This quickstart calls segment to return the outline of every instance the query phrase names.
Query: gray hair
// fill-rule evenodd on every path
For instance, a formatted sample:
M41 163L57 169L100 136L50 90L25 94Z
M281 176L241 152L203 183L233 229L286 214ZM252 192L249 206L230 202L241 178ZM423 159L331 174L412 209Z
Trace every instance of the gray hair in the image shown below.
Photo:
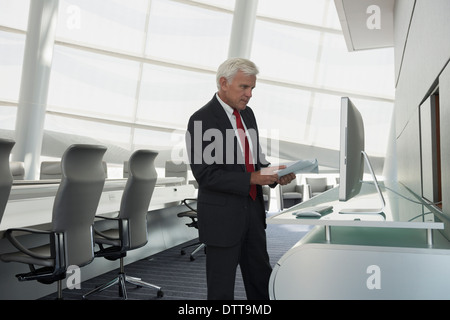
M247 75L252 75L256 76L259 72L258 68L252 61L242 58L230 58L221 64L217 70L216 79L217 88L220 89L220 78L225 77L228 83L231 83L236 74L240 71Z

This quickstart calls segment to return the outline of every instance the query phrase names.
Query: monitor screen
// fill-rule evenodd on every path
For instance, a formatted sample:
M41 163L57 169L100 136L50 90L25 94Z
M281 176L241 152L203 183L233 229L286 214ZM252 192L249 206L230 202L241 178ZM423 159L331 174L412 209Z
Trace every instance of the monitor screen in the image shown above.
M364 159L361 151L364 151L364 126L361 114L360 113L348 97L343 97L341 100L341 104L340 149L340 161L339 166L340 176L339 199L341 201L346 201L359 193L361 188L361 182L363 178L364 168Z
M371 174L375 187L380 199L381 204L381 208L355 208L341 209L339 213L383 213L385 202L369 159L364 149L364 124L361 114L348 97L342 97L341 101L340 152L340 161L339 168L340 172L339 197L339 201L347 201L360 193L363 181L364 167L366 163Z

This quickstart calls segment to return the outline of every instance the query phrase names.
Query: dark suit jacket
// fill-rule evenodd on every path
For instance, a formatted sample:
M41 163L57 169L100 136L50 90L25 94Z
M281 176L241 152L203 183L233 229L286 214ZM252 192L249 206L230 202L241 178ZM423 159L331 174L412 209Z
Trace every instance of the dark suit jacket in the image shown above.
M250 173L246 172L241 150L229 119L215 95L212 100L192 115L189 121L186 139L187 149L193 174L199 185L197 209L198 213L199 240L207 245L222 246L231 246L237 244L244 231L250 186ZM269 165L261 151L256 120L252 110L247 106L241 113L248 131L257 134L252 136L253 154L256 158L255 171ZM265 214L261 186L257 184L257 200L261 203L261 211L260 216L265 222Z

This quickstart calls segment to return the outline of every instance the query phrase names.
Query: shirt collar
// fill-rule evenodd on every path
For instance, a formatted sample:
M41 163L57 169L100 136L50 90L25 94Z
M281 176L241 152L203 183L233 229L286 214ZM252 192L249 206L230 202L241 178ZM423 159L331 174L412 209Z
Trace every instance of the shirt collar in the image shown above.
M219 96L217 92L216 95L216 97L219 102L230 119L235 116L233 114L234 109L223 101Z

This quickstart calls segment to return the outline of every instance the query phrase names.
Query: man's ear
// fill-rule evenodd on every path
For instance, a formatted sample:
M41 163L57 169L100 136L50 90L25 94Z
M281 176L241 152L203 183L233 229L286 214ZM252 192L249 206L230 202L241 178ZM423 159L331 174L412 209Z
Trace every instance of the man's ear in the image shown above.
M228 86L228 82L226 78L225 77L221 77L219 80L219 85L220 83L221 90L226 91L227 91Z

